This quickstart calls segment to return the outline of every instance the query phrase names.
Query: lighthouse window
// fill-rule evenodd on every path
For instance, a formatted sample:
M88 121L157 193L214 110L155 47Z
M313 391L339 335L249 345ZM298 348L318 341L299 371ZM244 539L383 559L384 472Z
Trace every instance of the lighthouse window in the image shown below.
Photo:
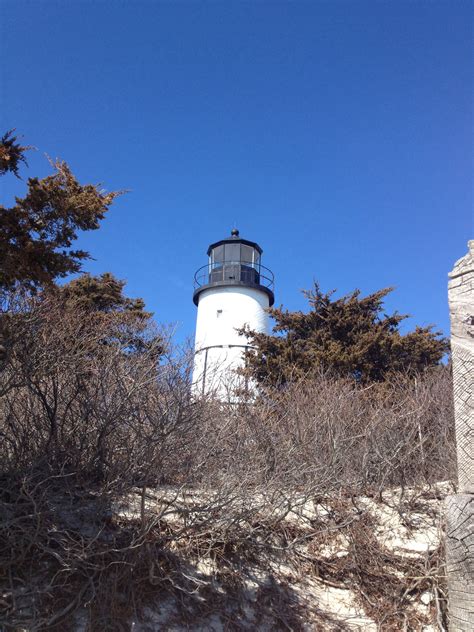
M225 261L230 262L240 262L240 244L225 244Z
M249 264L253 264L254 262L254 249L251 247L247 245L242 244L241 249L242 249L241 258L242 262L248 265Z
M224 260L224 246L223 245L219 246L218 246L212 250L212 263L222 263Z

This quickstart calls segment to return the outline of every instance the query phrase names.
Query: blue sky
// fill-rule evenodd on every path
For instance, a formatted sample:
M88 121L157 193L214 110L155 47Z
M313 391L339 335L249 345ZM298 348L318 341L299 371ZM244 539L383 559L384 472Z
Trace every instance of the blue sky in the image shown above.
M447 274L456 259L465 254L467 239L473 238L472 141L473 46L471 2L340 1L326 2L105 2L0 1L1 128L14 128L40 150L29 155L30 169L22 174L46 176L50 169L43 153L65 159L82 182L101 182L108 190L125 188L131 190L116 202L99 231L82 236L78 243L95 257L84 268L93 273L109 271L128 281L128 295L142 296L160 323L177 323L177 340L193 335L195 320L192 285L194 270L205 263L207 245L227 235L235 223L245 237L259 242L264 250L263 262L276 273L276 302L294 310L307 307L300 291L317 279L323 287L345 293L357 287L367 293L389 285L397 287L386 307L413 314L407 325L435 323L447 333L449 327L446 290ZM3 177L1 199L4 204L24 190L24 183Z

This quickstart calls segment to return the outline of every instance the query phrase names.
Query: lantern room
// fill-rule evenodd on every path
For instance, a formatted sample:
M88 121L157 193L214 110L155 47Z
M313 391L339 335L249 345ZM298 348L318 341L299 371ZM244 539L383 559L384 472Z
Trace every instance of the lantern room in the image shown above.
M199 269L195 275L195 289L193 297L194 303L198 304L200 293L205 289L221 286L244 286L263 290L269 297L270 306L274 304L273 285L273 273L262 265L261 260L262 250L257 243L241 238L238 229L233 229L230 236L210 245L207 251L208 258L208 264Z

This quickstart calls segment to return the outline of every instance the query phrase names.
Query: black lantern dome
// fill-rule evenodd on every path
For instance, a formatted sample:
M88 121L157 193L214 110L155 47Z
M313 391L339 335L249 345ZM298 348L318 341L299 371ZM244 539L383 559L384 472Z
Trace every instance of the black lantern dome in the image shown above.
M238 230L233 228L230 236L214 243L209 246L207 253L209 260L208 264L197 270L194 279L194 289L193 301L197 306L200 292L211 287L228 286L241 286L259 289L268 294L270 306L274 304L273 281L273 273L261 264L262 249L257 243L241 238Z

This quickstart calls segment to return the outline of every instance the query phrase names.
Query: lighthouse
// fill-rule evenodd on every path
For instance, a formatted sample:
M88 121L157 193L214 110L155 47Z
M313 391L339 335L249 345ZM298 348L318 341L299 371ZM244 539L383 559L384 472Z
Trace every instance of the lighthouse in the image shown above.
M244 366L244 353L251 348L248 338L237 331L246 326L257 332L268 333L268 315L266 310L274 303L274 284L273 273L261 263L263 249L256 243L240 237L239 231L234 228L230 236L210 245L207 251L208 262L195 273L193 301L197 307L193 377L193 391L195 395L212 394L225 403L239 401L239 392L250 387L237 371Z

